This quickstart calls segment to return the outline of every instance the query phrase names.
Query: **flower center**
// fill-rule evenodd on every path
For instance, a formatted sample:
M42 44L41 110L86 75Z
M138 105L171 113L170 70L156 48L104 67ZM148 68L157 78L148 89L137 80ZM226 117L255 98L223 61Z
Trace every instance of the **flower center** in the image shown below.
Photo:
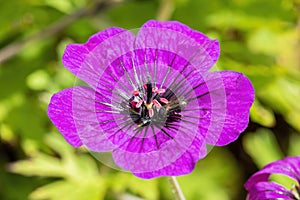
M175 95L171 90L167 89L159 88L155 86L153 87L151 81L142 86L137 89L132 91L132 96L129 100L129 106L130 116L133 121L137 124L137 127L142 127L147 126L151 124L158 126L164 126L170 123L174 122L178 122L182 119L180 114L181 110L179 102Z

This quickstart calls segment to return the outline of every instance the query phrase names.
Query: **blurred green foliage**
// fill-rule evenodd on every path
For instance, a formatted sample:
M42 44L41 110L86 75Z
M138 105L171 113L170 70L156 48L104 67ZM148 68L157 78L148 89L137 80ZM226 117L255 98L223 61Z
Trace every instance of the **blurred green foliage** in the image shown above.
M227 147L215 148L204 160L200 161L192 174L178 178L187 199L218 200L235 200L246 199L243 184L247 177L267 163L288 155L300 155L300 2L296 0L180 0L125 0L120 4L111 4L107 9L88 12L56 32L45 37L38 35L39 31L68 16L95 5L95 0L0 0L0 55L7 52L7 45L25 43L13 49L15 55L0 65L0 200L20 200L29 199L36 200L49 199L53 200L68 199L72 200L129 199L139 198L146 199L173 199L166 179L142 180L124 172L118 172L103 165L82 149L74 149L66 143L46 116L46 108L52 94L74 84L75 77L62 66L61 57L66 44L73 42L84 42L94 33L110 26L119 26L129 29L140 27L145 21L164 15L171 20L178 20L221 41L221 55L217 65L219 69L240 71L247 75L255 87L256 99L251 111L251 121L248 128L237 141ZM160 7L165 3L173 8L170 13L157 13L165 11ZM283 184L290 185L290 180L282 180Z

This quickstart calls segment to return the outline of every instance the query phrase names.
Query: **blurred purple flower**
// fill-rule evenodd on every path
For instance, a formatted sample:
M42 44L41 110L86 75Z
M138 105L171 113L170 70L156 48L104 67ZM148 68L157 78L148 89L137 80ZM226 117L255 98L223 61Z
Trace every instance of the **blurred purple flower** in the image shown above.
M99 152L112 151L113 158L117 165L126 170L133 172L137 177L148 178L163 176L180 175L190 173L195 166L196 162L207 154L207 144L221 146L225 145L237 139L241 132L247 127L249 118L249 111L254 99L254 91L250 82L243 74L231 71L215 72L207 72L219 58L219 43L179 22L160 22L152 20L144 24L136 35L129 31L117 27L109 28L94 35L84 44L71 44L67 46L63 56L63 65L90 86L77 86L63 90L53 95L48 108L48 116L68 142L75 147L85 145L90 151Z
M245 183L245 187L248 191L248 200L275 200L279 199L288 200L299 200L300 198L300 156L296 156L294 157L286 157L285 159L276 161L271 163L267 165L262 169L250 177L248 181ZM280 174L285 175L297 181L298 185L295 185L294 188L288 189L277 183L268 180L272 174Z

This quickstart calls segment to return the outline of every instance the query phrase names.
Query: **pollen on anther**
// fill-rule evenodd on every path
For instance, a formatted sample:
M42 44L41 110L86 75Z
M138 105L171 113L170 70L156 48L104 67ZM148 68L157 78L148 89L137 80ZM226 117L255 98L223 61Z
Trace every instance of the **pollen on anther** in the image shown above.
M153 103L156 107L161 108L161 104L155 99L154 98Z
M161 94L165 92L165 89L158 89L156 92L156 93Z
M137 90L133 90L131 93L135 96L138 96L140 93L141 92Z
M133 101L130 102L131 105L135 107L137 103L137 102L133 100Z
M163 103L168 104L169 101L165 98L160 98L160 101Z
M135 106L136 108L140 108L143 102L143 100L140 100Z
M152 92L156 92L158 89L159 88L155 87L152 89Z
M148 111L149 116L150 118L153 117L154 113L152 108L151 107Z

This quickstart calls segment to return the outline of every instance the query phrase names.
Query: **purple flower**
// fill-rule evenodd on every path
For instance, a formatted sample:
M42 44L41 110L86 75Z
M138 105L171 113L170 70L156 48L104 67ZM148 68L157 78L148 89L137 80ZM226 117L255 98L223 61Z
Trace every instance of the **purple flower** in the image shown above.
M250 177L248 181L246 182L245 186L248 191L248 200L274 200L278 199L291 200L300 200L300 185L299 187L300 181L300 156L296 156L294 157L286 157L285 159L276 161L271 163L267 165L262 169ZM285 175L293 179L298 182L298 185L293 187L294 191L293 192L292 187L290 190L277 183L269 181L269 177L273 174L280 174Z
M94 35L84 44L71 44L67 46L63 56L63 65L89 86L77 86L63 90L53 95L48 110L49 117L68 142L75 147L85 145L90 151L99 152L105 152L112 151L113 158L117 165L126 170L133 172L137 177L150 178L162 176L180 175L190 173L195 166L196 162L207 154L207 145L223 146L237 139L240 134L247 126L249 118L249 111L254 99L254 91L250 82L243 74L231 71L215 72L208 72L218 59L220 50L218 41L210 39L206 36L178 22L160 22L152 20L145 23L136 35L129 31L115 27L104 30Z

